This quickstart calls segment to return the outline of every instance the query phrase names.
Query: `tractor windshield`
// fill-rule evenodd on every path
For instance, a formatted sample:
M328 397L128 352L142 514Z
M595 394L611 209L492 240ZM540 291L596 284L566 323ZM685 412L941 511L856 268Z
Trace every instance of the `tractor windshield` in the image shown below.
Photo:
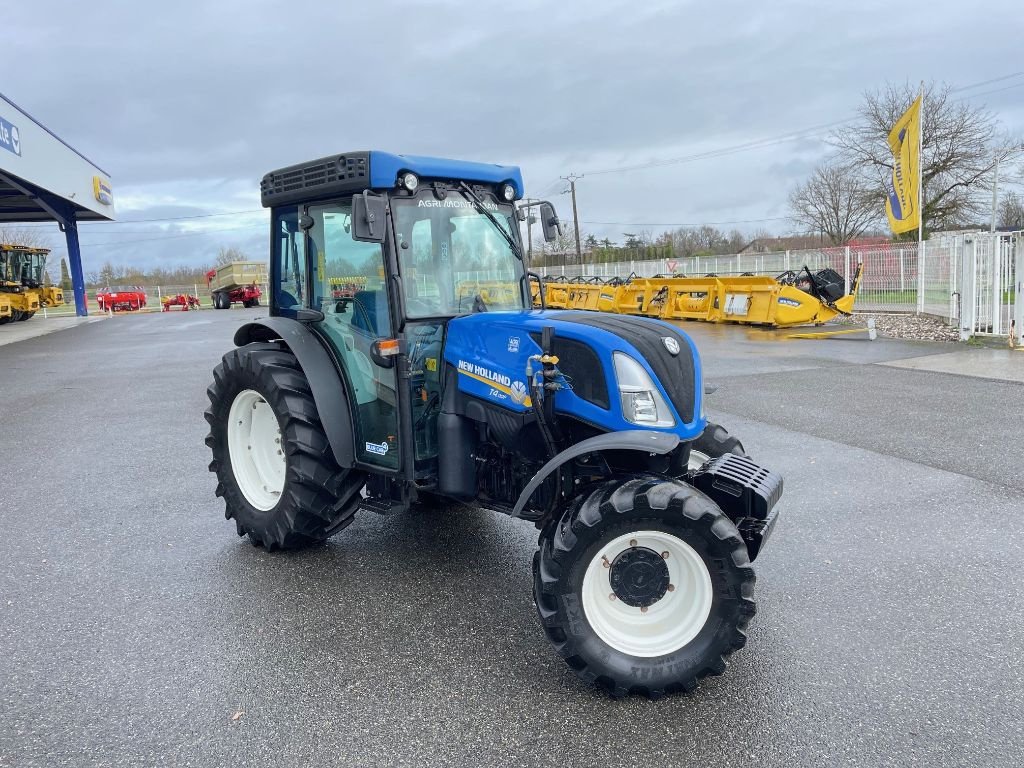
M525 309L522 285L524 267L508 241L508 237L516 239L518 235L514 210L510 204L498 204L491 195L482 195L482 202L497 223L478 209L477 203L458 190L449 190L440 200L432 189L426 188L413 197L391 199L407 314L411 318L454 316L469 313L482 306L489 310Z

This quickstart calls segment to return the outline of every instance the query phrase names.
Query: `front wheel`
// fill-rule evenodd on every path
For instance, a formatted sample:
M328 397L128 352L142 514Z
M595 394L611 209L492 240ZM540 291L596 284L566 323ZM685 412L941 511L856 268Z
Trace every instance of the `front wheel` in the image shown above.
M698 439L692 444L689 455L687 470L692 471L699 469L709 460L728 454L733 454L743 456L747 455L741 441L720 425L708 421L704 431Z
M227 519L235 518L238 535L248 535L253 543L271 550L300 548L325 539L350 524L359 505L366 475L337 466L305 376L291 352L263 344L256 344L229 351L214 371L214 383L207 389L211 405L204 415L211 428L206 443L214 453L210 468L218 478L216 494L225 499Z
M703 676L721 674L725 669L725 657L746 644L744 629L755 612L753 596L754 576L745 545L735 526L710 499L690 485L661 478L647 477L608 482L572 504L559 522L544 529L534 561L534 599L547 636L577 675L608 690L617 697L636 692L654 698L674 691L692 691Z

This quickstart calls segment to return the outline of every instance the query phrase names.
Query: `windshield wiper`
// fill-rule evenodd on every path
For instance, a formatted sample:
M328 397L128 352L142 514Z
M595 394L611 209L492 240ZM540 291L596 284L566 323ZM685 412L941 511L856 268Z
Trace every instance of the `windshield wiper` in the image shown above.
M474 205L479 212L485 215L506 241L514 254L520 261L525 263L521 249L515 240L499 222L497 218L486 208L482 200L464 181L460 181L459 184L462 192Z

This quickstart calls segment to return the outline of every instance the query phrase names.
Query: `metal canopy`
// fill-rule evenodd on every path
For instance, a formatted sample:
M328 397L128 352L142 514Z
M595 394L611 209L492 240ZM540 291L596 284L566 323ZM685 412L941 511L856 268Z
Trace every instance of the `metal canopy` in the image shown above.
M47 192L16 176L0 171L0 223L20 222L50 222L56 219L39 201L47 196ZM102 215L66 200L77 221L106 221L111 217ZM50 192L50 197L55 197Z

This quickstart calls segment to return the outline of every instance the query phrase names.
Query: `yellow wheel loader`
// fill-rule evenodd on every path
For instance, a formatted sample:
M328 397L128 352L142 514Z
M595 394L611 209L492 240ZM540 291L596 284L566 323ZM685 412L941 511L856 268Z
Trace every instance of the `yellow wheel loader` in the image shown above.
M48 251L16 245L0 244L0 293L4 294L11 307L11 314L9 318L0 318L0 322L21 321L31 318L42 306L42 295L40 290L32 286L34 281L31 274L26 276L26 271L31 273L30 264L32 257L40 253L45 255Z

